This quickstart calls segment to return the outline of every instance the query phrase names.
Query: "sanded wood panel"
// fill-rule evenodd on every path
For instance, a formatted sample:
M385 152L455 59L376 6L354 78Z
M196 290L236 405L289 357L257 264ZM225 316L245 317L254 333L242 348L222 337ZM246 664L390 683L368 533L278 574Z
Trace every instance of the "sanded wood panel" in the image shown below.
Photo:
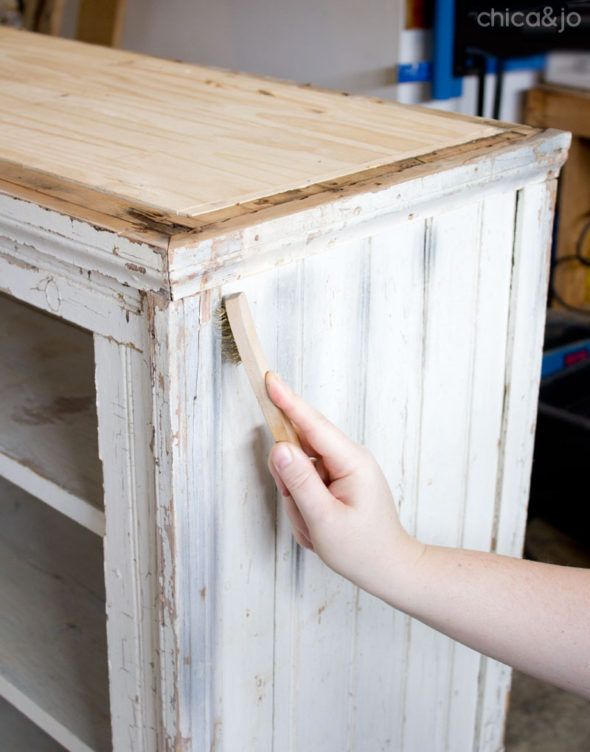
M347 175L368 168L499 133L501 128L475 121L378 100L321 91L269 79L181 64L176 62L0 28L0 125L3 135L0 145L0 157L115 195L182 214L193 215Z

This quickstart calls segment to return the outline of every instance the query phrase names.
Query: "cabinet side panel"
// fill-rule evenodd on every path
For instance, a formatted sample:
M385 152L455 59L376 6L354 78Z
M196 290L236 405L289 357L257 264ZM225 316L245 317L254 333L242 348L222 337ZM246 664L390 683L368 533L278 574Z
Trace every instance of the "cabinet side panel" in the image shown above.
M156 619L154 608L156 579L153 468L151 446L151 388L148 356L134 348L119 345L110 339L95 334L96 380L100 455L103 463L106 530L104 546L110 693L114 752L156 752L158 720L157 704L158 688L157 682Z
M542 356L553 211L557 181L551 180L545 183L530 185L518 192L514 244L514 267L511 290L511 312L509 324L506 373L506 394L502 440L500 451L501 460L498 479L496 548L498 553L519 556L522 550L528 499Z
M416 535L421 541L439 545L455 546L461 544L469 448L470 397L473 387L473 354L476 335L474 324L476 313L482 202L473 202L454 210L441 213L429 221L425 238L425 317L422 340L423 387L418 468L418 493L416 501ZM453 685L460 680L465 688L465 696L473 705L477 684L477 665L464 666L461 678L454 677L456 643L412 619L409 634L408 678L405 695L403 749L426 749L437 752L447 749ZM474 733L472 723L467 726L467 735Z
M510 192L488 197L482 207L475 310L473 324L476 335L474 339L468 429L469 438L460 545L465 548L487 551L492 550L495 515L496 478L498 470L498 447L501 433L504 396L504 375L514 228L515 193ZM481 694L487 659L457 643L454 649L454 659L447 738L447 750L463 749L483 752L490 748L479 745L479 729L483 720Z
M224 748L232 749L247 739L252 750L345 749L352 730L354 698L351 691L354 670L356 589L294 544L283 509L276 510L276 490L265 464L271 440L241 367L223 365L223 456L229 472L224 473L223 508L228 521L223 531L223 623L224 701L248 709L228 720L228 728L224 728ZM367 239L342 244L324 254L226 287L224 294L242 288L248 296L262 344L270 363L307 398L354 437L361 438L362 430L367 314L366 300L369 247ZM265 747L267 719L274 730L274 739ZM333 718L326 718L325 707L339 709Z
M304 261L300 315L302 349L300 353L299 389L305 398L355 440L362 440L364 429L364 395L366 383L366 369L370 258L370 239L364 238L341 243L319 256ZM355 699L353 689L356 671L356 638L359 590L332 572L311 552L299 549L295 564L295 632L292 645L292 690L295 700L291 710L294 727L289 747L300 752L312 749L348 749L353 732Z
M299 630L297 612L301 586L300 580L302 551L293 538L289 521L282 507L282 500L278 495L275 572L275 649L274 674L273 752L294 751L297 732L295 725L295 715L291 710L297 706L297 687L294 677L298 650L297 635ZM276 365L281 376L296 389L301 389L301 355L303 344L303 328L302 323L303 307L304 261L281 268L277 281L277 318L281 323L279 330Z
M493 545L498 553L515 556L521 556L525 529L541 366L553 212L555 198L556 180L531 185L517 192L514 247L506 355L504 411L499 453ZM511 669L502 664L488 660L481 684L482 695L479 730L480 738L477 750L496 750L502 747Z
M357 400L364 399L364 443L372 451L387 477L404 525L410 531L414 531L417 490L417 475L422 384L422 337L424 298L424 221L413 221L404 224L394 223L371 238L370 253L368 340L365 345L367 370L364 395L358 395ZM404 704L403 699L406 684L408 617L361 590L356 617L356 674L352 690L355 697L354 727L351 748L360 752L366 749L396 752L401 749Z
M274 484L266 464L272 441L243 366L224 360L222 370L220 419L221 429L222 482L217 495L221 518L219 529L218 588L220 603L220 634L222 642L223 726L223 750L246 749L263 752L272 748L273 673L275 627L274 598L276 499ZM272 271L243 281L236 288L246 293L261 342L269 362L275 364L279 323L276 314L277 300L276 271Z
M220 291L169 304L166 310L155 310L154 382L162 417L155 438L159 481L159 530L164 534L161 553L164 724L178 748L250 749L255 752L327 750L490 750L500 745L508 674L505 669L380 603L330 571L312 554L296 547L265 464L271 439L242 367L222 361L213 319ZM515 193L494 194L419 222L391 223L374 236L341 241L323 253L225 286L223 294L245 290L268 361L304 396L355 439L369 445L384 468L393 489L404 525L424 541L489 550L521 535L524 518L512 513L504 491L508 468L519 464L505 448L522 427L519 416L512 417L507 384L516 370L530 386L530 363L514 356L527 309L541 304L539 258L522 240L534 219L522 197L516 208ZM517 299L528 275L538 274L524 307ZM519 438L522 451L530 451L530 434ZM531 200L539 202L547 189L535 187ZM515 221L517 234L514 268L512 255ZM505 453L498 459L498 441Z

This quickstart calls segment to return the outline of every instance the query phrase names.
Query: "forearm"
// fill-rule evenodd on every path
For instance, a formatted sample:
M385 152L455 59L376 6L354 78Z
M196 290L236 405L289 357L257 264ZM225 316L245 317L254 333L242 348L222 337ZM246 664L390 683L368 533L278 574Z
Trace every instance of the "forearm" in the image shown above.
M485 654L590 698L590 570L556 567L486 553L421 545L402 529L386 479L371 455L352 441L293 392L274 374L268 374L267 385L271 399L294 423L305 450L279 441L272 449L269 459L270 469L285 500L285 507L298 543L315 552L336 571L383 600L453 638Z
M389 592L376 592L392 605L468 646L532 675L590 698L590 570L556 566L467 550L425 546L422 553L407 571L396 570L385 587Z

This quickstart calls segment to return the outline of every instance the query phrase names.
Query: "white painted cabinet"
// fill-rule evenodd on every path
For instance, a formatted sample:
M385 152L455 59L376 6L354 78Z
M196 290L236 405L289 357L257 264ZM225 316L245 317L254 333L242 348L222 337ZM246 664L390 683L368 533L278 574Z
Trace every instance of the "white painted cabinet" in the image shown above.
M270 439L241 367L223 362L215 319L222 295L245 289L270 363L299 391L351 435L371 448L386 471L407 529L427 541L519 555L524 528L540 363L555 178L567 152L568 135L331 93L0 29L0 241L1 333L0 398L1 547L0 692L70 750L107 750L116 752L278 750L333 752L495 750L501 747L510 670L437 634L355 588L295 545L265 465Z

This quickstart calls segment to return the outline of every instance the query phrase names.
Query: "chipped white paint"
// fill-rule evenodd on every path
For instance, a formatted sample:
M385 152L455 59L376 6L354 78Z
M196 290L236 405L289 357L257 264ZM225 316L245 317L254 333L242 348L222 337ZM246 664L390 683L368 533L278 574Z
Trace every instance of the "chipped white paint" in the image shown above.
M169 649L178 651L171 666L186 702L169 721L184 744L230 750L242 743L253 749L365 749L368 741L377 749L496 750L501 745L509 675L506 668L456 644L361 593L294 546L283 513L270 503L270 483L264 469L269 440L242 370L232 365L216 366L218 355L209 317L214 300L201 295L201 310L184 300L155 313L168 329L158 331L159 362L167 363L169 403L166 411L173 440L161 505L166 515L168 572L166 604ZM505 496L502 490L507 467L530 466L531 433L508 458L498 449L506 439L506 384L515 378L536 388L539 360L513 359L514 337L527 338L528 321L514 310L514 287L532 276L540 322L552 185L544 184L518 192L503 192L401 227L395 222L374 237L342 244L323 254L225 286L223 293L245 289L266 351L288 379L342 427L375 449L395 491L405 524L427 541L495 551L498 507L505 517L521 514L527 489ZM514 227L523 222L523 201L529 191L537 191L535 205L545 207L535 253L514 249ZM507 527L521 539L524 522L522 516ZM192 482L187 474L187 466L201 468ZM208 397L198 408L200 388ZM203 434L220 450L211 452ZM177 491L169 495L170 476Z
M77 265L69 266L33 248L7 240L0 231L0 291L71 322L121 343L140 347L145 326L142 297L140 292L102 274ZM48 286L51 292L47 296Z
M52 208L41 207L22 199L0 194L0 213L3 218L0 236L0 248L13 245L20 246L19 257L25 260L27 251L45 255L49 264L63 264L67 268L95 272L116 278L120 282L139 290L167 288L165 269L165 254L161 249L144 242L128 240L124 235L113 233L67 214L67 205L60 210L60 204L52 201ZM102 218L97 214L96 223Z
M522 542L540 355L554 177L569 143L566 134L547 132L520 136L480 152L461 151L426 164L414 164L334 194L311 192L299 200L236 213L207 227L206 213L186 231L157 220L143 230L101 193L93 210L71 195L0 179L0 288L8 295L85 329L94 342L98 438L104 485L104 549L110 700L114 752L280 751L321 752L497 750L501 746L509 670L453 643L352 587L294 544L265 465L270 440L242 369L222 362L213 316L221 295L241 289L247 292L268 360L311 401L376 454L391 483L404 525L427 541L518 554ZM13 457L0 471L41 499L97 532L71 498L84 499L62 471L48 482L38 466L15 473Z
M111 718L114 747L131 752L154 752L158 751L159 703L157 631L157 580L155 511L153 481L154 469L151 446L152 436L152 399L150 365L146 344L143 353L95 334L96 375L99 451L103 466L106 533L104 540L104 558Z

